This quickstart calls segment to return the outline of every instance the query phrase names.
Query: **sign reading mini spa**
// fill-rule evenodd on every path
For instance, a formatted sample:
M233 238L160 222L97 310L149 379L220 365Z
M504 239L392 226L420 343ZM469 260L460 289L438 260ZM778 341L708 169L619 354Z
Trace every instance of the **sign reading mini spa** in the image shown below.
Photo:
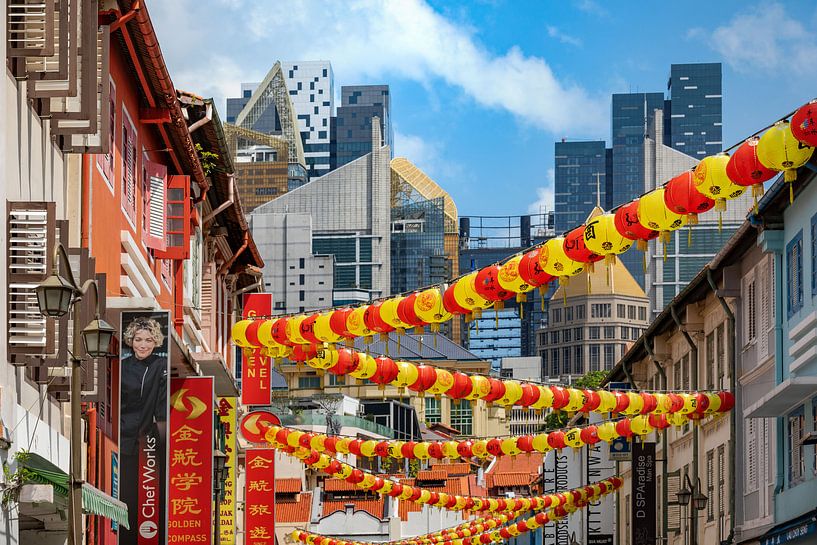
M212 509L213 503L212 478L213 472L214 386L213 377L171 378L171 404L168 434L169 444L168 483L168 519L167 544L212 543Z
M236 481L236 450L237 440L236 430L237 418L236 407L237 397L219 397L218 402L218 414L226 436L225 452L226 456L225 466L227 470L227 476L222 485L224 489L224 498L219 507L220 525L220 534L219 541L220 545L234 545L236 540L235 525L235 510L236 500L235 493Z
M245 528L245 545L275 545L274 490L275 483L274 474L274 449L247 449L246 454Z
M631 509L633 522L632 527L632 545L654 545L656 541L656 468L655 453L656 447L655 443L642 443L634 440L632 447L632 472Z
M261 354L261 349L250 349L242 351L242 369L241 400L243 405L269 405L271 401L271 365L270 358ZM257 316L269 316L272 311L272 294L266 293L255 293L251 294L244 294L243 299L244 306L243 313L243 318L251 318Z

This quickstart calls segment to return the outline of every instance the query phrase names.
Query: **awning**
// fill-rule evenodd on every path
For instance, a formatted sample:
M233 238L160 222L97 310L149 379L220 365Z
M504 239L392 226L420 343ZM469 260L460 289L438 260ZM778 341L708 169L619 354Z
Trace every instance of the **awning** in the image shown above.
M23 469L24 483L51 485L55 493L67 498L69 494L69 476L55 465L39 455L32 453L28 453L18 458ZM84 513L103 516L128 528L128 512L125 504L87 483L82 483L82 507Z
M748 418L783 417L813 396L817 385L817 377L790 377L779 384L755 403L748 407L745 413Z
M787 543L799 543L801 538L806 538L817 534L817 510L813 510L801 516L789 521L776 526L764 535L758 538L761 545L781 545Z

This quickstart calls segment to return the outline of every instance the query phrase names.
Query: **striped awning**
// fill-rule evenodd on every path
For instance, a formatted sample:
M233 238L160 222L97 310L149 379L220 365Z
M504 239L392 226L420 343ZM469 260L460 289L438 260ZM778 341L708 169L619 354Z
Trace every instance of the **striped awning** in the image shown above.
M55 493L65 497L69 496L69 475L44 458L33 453L26 453L19 461L24 470L24 480L29 483L52 485ZM83 483L81 488L83 513L103 516L129 529L127 505L87 483Z

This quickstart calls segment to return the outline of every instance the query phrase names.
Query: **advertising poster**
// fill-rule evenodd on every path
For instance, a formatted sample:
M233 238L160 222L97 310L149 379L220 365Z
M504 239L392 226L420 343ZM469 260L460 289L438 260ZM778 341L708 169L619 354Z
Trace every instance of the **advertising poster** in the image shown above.
M119 499L128 506L129 528L118 527L119 545L158 545L166 543L166 480L169 358L168 342L169 311L122 312L120 328L122 335L119 358L120 372L119 467Z
M245 517L245 545L275 545L274 490L274 449L246 449L246 470Z
M220 534L219 541L220 545L235 545L235 517L236 497L235 493L236 483L236 452L237 438L236 434L237 416L236 407L237 397L219 397L218 402L218 411L220 420L226 434L226 446L225 451L226 457L225 466L227 470L227 476L222 485L224 489L224 498L219 507L220 525Z
M632 545L653 545L656 541L656 443L648 442L642 443L638 441L633 441L632 450L632 487L631 494L632 526Z
M271 401L271 362L269 357L261 355L261 349L242 351L241 401L243 405L269 405ZM257 316L270 316L272 311L272 294L266 293L255 293L251 294L244 294L243 318L250 318Z
M168 519L167 544L211 543L212 532L213 504L214 394L214 377L171 378L169 441L170 454L168 468L169 483L168 490Z

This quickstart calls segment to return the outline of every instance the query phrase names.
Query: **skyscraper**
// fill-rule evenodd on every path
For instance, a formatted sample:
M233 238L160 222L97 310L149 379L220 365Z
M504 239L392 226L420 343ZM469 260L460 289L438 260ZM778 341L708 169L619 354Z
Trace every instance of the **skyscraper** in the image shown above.
M601 206L607 205L606 146L604 141L568 142L564 140L555 144L555 232L561 233L582 224L595 206L597 202L597 181Z
M330 157L330 142L331 120L334 110L334 77L330 61L286 61L281 64L291 99L296 111L298 122L298 130L301 132L309 179L327 174L332 168Z
M371 151L371 122L374 117L379 118L383 137L383 145L393 146L393 131L391 123L390 94L388 85L360 85L358 86L342 86L341 91L341 106L338 107L333 129L334 139L333 143L335 156L333 168L339 167L367 154Z
M671 147L698 159L719 153L723 149L722 134L722 72L720 63L699 63L697 64L673 64L671 68L667 94L669 107L665 113L665 123L669 123L669 142L664 142Z

